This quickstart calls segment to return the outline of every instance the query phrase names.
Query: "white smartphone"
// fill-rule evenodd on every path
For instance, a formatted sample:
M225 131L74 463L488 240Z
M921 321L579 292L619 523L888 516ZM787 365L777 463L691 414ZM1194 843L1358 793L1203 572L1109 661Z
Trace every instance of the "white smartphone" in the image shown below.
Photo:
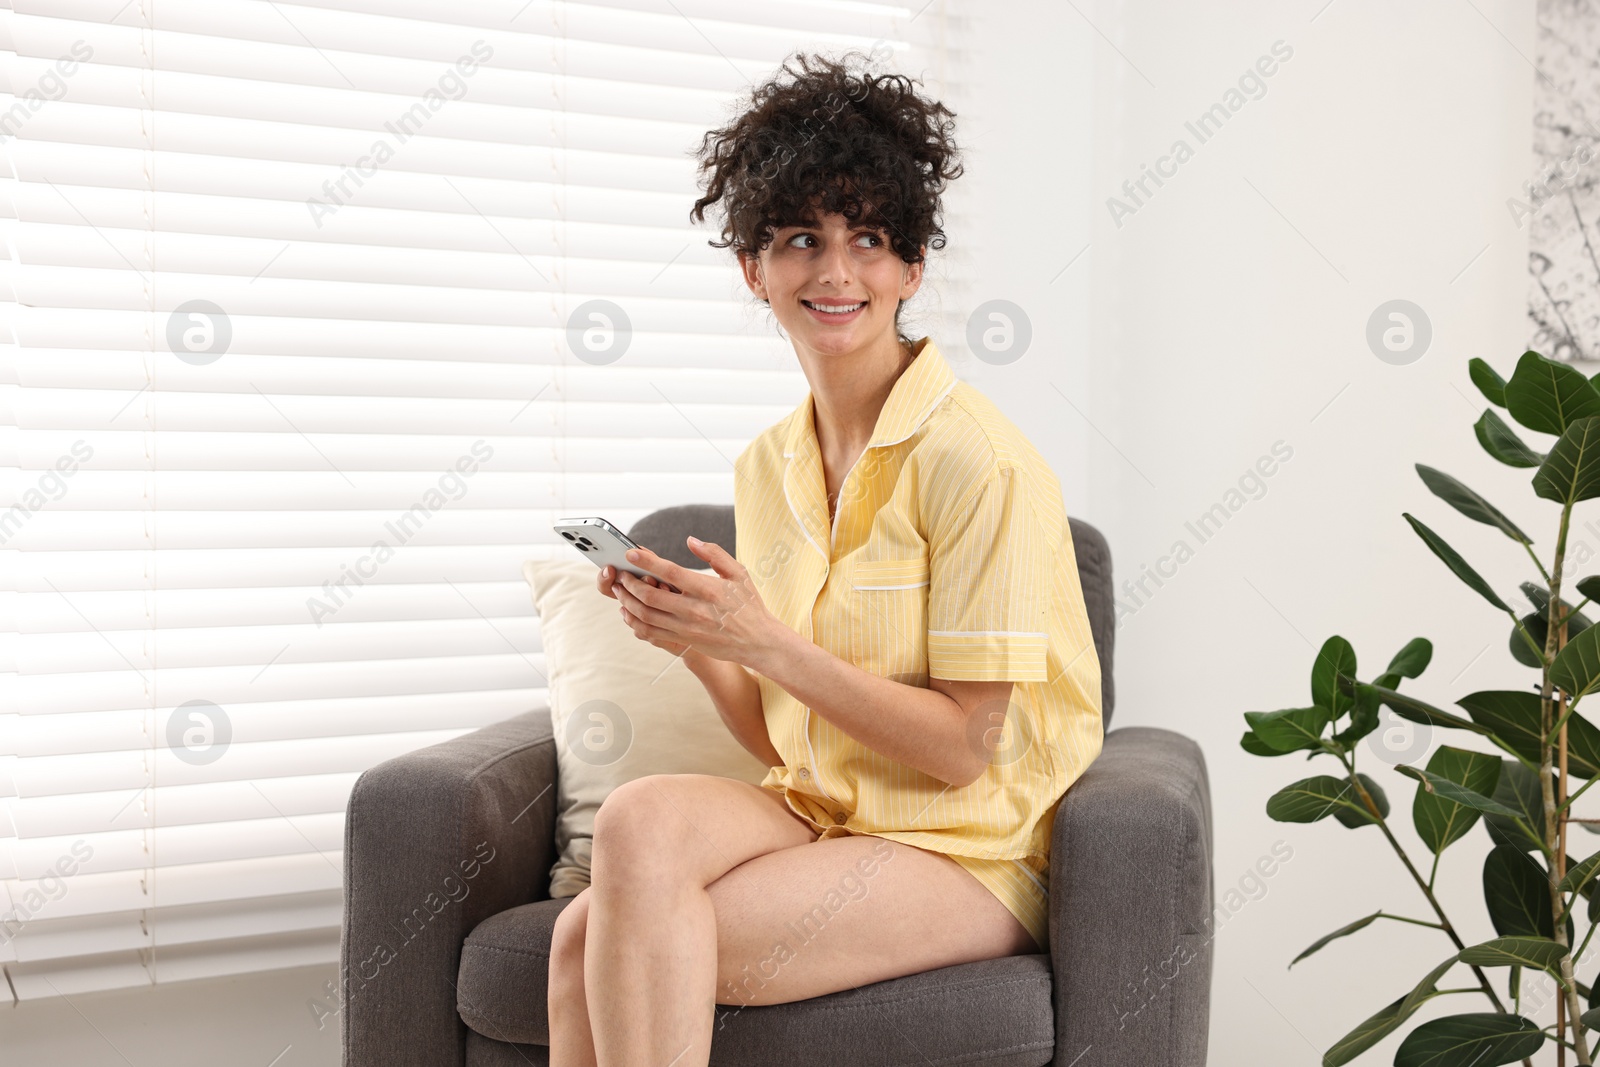
M619 572L625 570L641 578L648 576L654 577L666 588L678 594L682 591L662 578L627 560L625 554L627 550L639 547L618 528L601 517L560 518L552 525L555 531L602 569L609 564Z

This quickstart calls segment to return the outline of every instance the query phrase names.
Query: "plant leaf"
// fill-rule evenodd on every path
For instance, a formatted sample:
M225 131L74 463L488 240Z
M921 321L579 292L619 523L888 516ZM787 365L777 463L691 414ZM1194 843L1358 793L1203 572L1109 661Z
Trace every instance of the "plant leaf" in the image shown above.
M1377 820L1373 818L1359 798L1359 794L1352 790L1351 797L1355 802L1357 810L1353 811L1347 808L1338 808L1334 813L1339 822L1350 828L1376 824ZM1386 819L1391 809L1386 795L1378 783L1364 773L1358 772L1356 776L1372 798L1381 815Z
M1339 635L1328 637L1319 651L1314 663L1311 676L1312 704L1329 709L1336 720L1351 704L1353 698L1340 691L1336 683L1337 674L1341 672L1353 678L1357 671L1356 655L1349 641Z
M1346 925L1320 938L1294 958L1288 966L1292 968L1294 964L1318 951L1334 940L1350 935L1366 927L1384 914L1381 910Z
M1472 693L1459 699L1456 703L1465 709L1475 722L1487 728L1497 738L1522 757L1536 763L1541 760L1541 699L1539 693L1522 690L1491 690ZM1589 778L1600 772L1600 730L1577 713L1568 718L1568 769L1571 776Z
M1395 1030L1424 1003L1436 994L1436 983L1457 961L1457 956L1452 956L1431 971L1406 995L1390 1003L1360 1024L1326 1051L1322 1061L1324 1067L1339 1067L1353 1060Z
M1280 752L1289 752L1301 749L1320 747L1321 736L1331 720L1330 712L1324 707L1314 706L1268 712L1246 712L1245 717L1253 733L1263 744Z
M1516 421L1528 429L1555 435L1561 435L1573 421L1586 417L1600 415L1600 394L1583 374L1570 365L1549 359L1532 350L1522 355L1504 391L1507 410Z
M1346 729L1333 735L1333 740L1347 748L1376 729L1380 721L1379 711L1380 705L1376 692L1370 687L1363 686L1355 689L1349 725ZM1400 676L1390 673L1380 677L1398 682Z
M1591 882L1600 866L1600 852L1598 852L1568 869L1560 884L1562 890L1568 892L1577 891L1582 892Z
M1506 407L1505 387L1507 382L1487 362L1480 358L1475 357L1469 361L1468 367L1470 379L1490 402L1500 407Z
M1275 749L1267 745L1251 730L1247 729L1241 739L1241 747L1246 751L1258 756L1271 757L1286 755L1287 751Z
M1276 821L1309 823L1325 818L1341 807L1365 814L1349 781L1326 775L1321 775L1300 780L1278 791L1267 801L1266 813Z
M1481 811L1429 790L1423 782L1416 791L1413 806L1414 825L1420 837L1435 855L1466 834L1478 820ZM1489 800L1500 776L1500 759L1495 756L1442 745L1432 753L1426 770Z
M1586 577L1575 584L1578 592L1588 599L1593 600L1600 599L1600 575Z
M1502 610L1510 612L1510 608L1493 590L1488 584L1462 557L1431 529L1408 513L1401 513L1433 552L1465 583L1479 593L1492 604Z
M1510 538L1524 544L1531 544L1531 540L1511 519L1480 495L1449 474L1420 463L1414 466L1424 482L1431 491L1469 519L1498 528Z
M1564 504L1570 504L1600 496L1600 417L1592 416L1573 421L1552 448L1533 478L1532 485L1537 496Z
M1446 1016L1424 1023L1411 1032L1401 1043L1394 1060L1395 1067L1496 1067L1529 1057L1542 1047L1546 1036L1536 1023L1522 1016L1498 1012L1481 1012Z
M1503 758L1500 779L1494 794L1494 799L1516 810L1528 827L1543 827L1542 797L1538 774L1517 760ZM1543 838L1531 836L1529 831L1512 819L1488 812L1483 818L1492 839L1498 843L1511 845L1523 851L1542 851Z
M1527 580L1520 586L1536 608L1536 613L1522 616L1521 623L1542 652L1548 635L1549 591ZM1542 669L1542 662L1514 627L1510 635L1510 649L1513 656L1518 662L1535 670ZM1575 612L1572 605L1563 600L1558 608L1567 618L1567 640L1570 641L1583 631L1591 626L1592 622L1580 612Z
M1430 770L1417 768L1409 765L1401 764L1395 767L1397 772L1416 779L1423 784L1424 788L1440 797L1482 812L1487 812L1507 816L1516 816L1520 813L1492 799L1460 785Z
M1369 685L1380 700L1400 717L1415 722L1444 727L1464 729L1475 733L1487 735L1490 731L1488 727L1450 713L1397 691L1373 684Z
M1386 674L1396 674L1408 678L1416 678L1424 671L1430 662L1433 651L1432 642L1422 636L1411 639L1393 658L1386 669Z
M1465 949L1459 953L1459 962L1480 966L1504 966L1517 965L1557 973L1554 969L1567 954L1567 948L1550 939L1526 936L1508 936L1494 939Z
M1568 641L1556 656L1550 670L1550 680L1576 699L1600 688L1600 629L1590 627Z
M1491 409L1485 409L1484 413L1474 425L1474 432L1480 444L1493 458L1506 465L1519 468L1536 467L1544 461L1546 455L1528 447L1513 430Z
M1512 626L1509 636L1509 650L1514 659L1524 666L1537 670L1542 670L1542 662L1530 647L1516 626ZM1546 620L1541 616L1531 613L1521 617L1520 622L1533 641L1541 650L1545 647L1548 630Z
M1482 876L1485 900L1494 929L1499 935L1553 938L1554 928L1546 870L1540 862L1514 846L1501 844L1491 850L1485 858Z
M1520 587L1541 616L1547 618L1549 613L1550 598L1548 589L1531 581L1520 582ZM1574 637L1578 631L1592 625L1591 621L1581 614L1573 614L1573 605L1562 599L1559 610L1568 616L1568 640ZM1577 583L1578 591L1583 594L1584 578Z
M1401 996L1359 1024L1326 1051L1322 1059L1323 1067L1342 1067L1372 1047L1399 1027L1409 1016L1410 1012L1402 1013L1407 998Z

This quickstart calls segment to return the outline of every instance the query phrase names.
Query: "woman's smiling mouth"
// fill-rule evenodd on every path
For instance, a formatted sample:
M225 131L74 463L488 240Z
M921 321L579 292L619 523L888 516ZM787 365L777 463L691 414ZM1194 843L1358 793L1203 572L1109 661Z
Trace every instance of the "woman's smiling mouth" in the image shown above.
M860 313L867 303L865 300L853 302L821 301L811 301L802 299L801 302L816 319L823 322L840 323L850 321Z

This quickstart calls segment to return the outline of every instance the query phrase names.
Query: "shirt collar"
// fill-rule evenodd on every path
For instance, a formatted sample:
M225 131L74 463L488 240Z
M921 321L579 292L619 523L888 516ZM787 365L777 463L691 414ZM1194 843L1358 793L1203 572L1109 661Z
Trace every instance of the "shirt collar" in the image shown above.
M916 432L959 381L947 361L930 337L924 337L913 346L915 357L897 379L879 414L868 448L899 443ZM810 391L791 416L784 446L785 456L792 456L804 447L816 448L814 413L814 395Z

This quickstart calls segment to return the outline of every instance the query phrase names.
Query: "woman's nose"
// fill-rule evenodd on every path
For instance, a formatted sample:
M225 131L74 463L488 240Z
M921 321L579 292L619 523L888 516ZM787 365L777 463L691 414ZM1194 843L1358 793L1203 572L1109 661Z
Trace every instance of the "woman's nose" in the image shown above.
M847 285L851 280L851 272L848 254L842 246L834 245L826 252L820 265L819 282L831 282L838 285Z

